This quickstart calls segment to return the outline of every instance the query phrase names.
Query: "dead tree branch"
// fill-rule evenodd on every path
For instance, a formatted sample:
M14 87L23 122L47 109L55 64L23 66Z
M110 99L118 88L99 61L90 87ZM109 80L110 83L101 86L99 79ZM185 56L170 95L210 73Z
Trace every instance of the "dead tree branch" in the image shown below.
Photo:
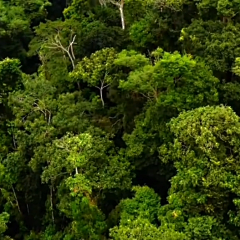
M121 1L115 0L99 0L99 3L104 6L106 6L106 5L108 2L118 7L119 11L120 11L120 15L121 19L122 29L125 30L125 23L124 10L123 12L124 6L124 0L119 0Z
M67 54L71 62L73 70L75 69L75 57L73 45L75 45L76 35L70 37L69 45L67 47L63 46L60 36L60 32L58 30L57 34L52 41L46 44L45 46L50 49L58 49L62 51L62 52Z

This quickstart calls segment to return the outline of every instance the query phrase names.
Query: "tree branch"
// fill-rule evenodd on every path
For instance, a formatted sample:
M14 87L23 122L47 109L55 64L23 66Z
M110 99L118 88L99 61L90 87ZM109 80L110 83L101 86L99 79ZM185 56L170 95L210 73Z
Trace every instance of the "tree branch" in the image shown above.
M58 30L57 34L52 42L46 44L45 46L50 49L59 49L66 53L68 56L71 62L73 70L74 68L75 70L75 64L74 60L76 59L75 56L73 46L75 44L76 36L75 34L72 38L72 35L71 37L69 45L66 47L64 47L60 39L60 33Z
M19 213L22 214L20 208L19 203L17 198L16 193L12 184L11 188L12 186L13 195L14 193L15 201L16 201Z

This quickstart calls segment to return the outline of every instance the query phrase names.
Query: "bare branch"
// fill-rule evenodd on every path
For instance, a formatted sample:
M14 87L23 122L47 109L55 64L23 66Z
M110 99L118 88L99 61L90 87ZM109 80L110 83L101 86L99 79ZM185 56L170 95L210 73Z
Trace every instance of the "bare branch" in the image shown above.
M29 210L29 206L28 203L26 204L27 208L28 216L30 212Z
M110 4L111 2L112 4L118 6L116 7L120 7L122 5L118 2L113 0L109 0Z
M76 35L75 34L71 43L70 42L71 49L71 53L74 60L75 60L75 56L73 48L73 45L75 42Z
M101 88L103 89L107 87L110 86L110 83L106 85Z
M150 100L151 100L150 96L148 96L142 93L140 93L142 96Z
M22 214L20 208L19 203L17 198L16 193L13 186L12 185L12 189L14 196L18 209L19 213Z
M113 122L112 127L115 125L120 121L122 120L120 119L119 119L114 123Z
M52 219L53 225L55 221L53 209L53 187L51 184L50 189L50 199L51 209Z
M57 34L51 42L46 44L45 46L50 49L57 49L61 50L67 54L71 62L73 69L75 69L75 65L74 60L76 59L75 56L73 46L75 44L76 36L75 34L72 38L72 35L71 37L69 45L66 47L64 47L61 41L60 35L60 31L58 29Z
M108 2L118 7L120 12L121 22L123 31L124 29L125 31L125 20L123 8L124 6L124 0L119 0L121 1L115 0L99 0L99 2L102 6L103 4L105 7Z

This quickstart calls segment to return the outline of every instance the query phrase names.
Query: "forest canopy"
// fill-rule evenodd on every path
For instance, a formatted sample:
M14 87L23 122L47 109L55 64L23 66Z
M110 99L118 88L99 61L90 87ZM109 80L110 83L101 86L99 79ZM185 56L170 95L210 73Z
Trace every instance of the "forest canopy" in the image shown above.
M240 240L240 104L240 2L236 0L27 0L0 0L0 239L5 240L190 240Z

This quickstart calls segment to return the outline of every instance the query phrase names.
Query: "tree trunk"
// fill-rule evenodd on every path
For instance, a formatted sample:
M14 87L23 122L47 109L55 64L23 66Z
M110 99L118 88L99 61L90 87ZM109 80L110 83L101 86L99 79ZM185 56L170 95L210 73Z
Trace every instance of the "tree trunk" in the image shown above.
M125 30L125 22L123 8L123 4L121 4L119 8L120 12L121 19L122 29Z

